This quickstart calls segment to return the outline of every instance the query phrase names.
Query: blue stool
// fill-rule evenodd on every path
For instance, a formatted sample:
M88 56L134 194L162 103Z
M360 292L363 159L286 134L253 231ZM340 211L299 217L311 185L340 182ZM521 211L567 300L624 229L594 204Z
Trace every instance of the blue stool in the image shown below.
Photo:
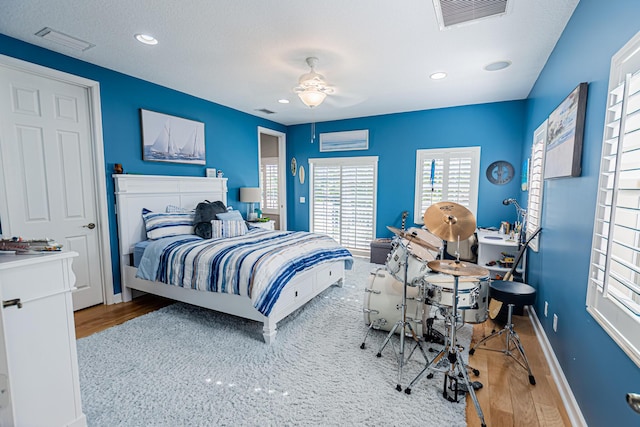
M528 371L530 385L536 385L535 379L532 373L518 334L513 330L512 315L514 306L532 305L535 301L536 297L536 290L528 284L508 281L491 281L489 293L490 297L508 305L508 310L507 321L503 329L494 332L480 341L469 351L469 355L473 355L476 349L482 344L493 338L506 334L505 349L495 349L483 347L482 349L501 352L511 357L515 360L524 368ZM518 359L513 352L516 348L521 356L522 360Z

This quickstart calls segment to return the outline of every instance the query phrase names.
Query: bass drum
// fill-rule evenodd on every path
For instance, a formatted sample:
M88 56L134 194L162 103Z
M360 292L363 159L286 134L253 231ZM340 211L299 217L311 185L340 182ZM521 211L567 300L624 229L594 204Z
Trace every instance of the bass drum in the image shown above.
M380 268L371 272L365 291L364 306L364 321L367 326L372 324L375 329L390 331L401 316L400 306L402 302L403 284L397 280L385 269ZM423 304L421 296L421 287L407 286L407 319L410 323L415 333L419 336L423 336ZM397 333L402 329L398 328Z
M462 315L463 322L473 324L482 323L487 320L489 311L489 281L487 278L480 280L479 285L477 299L476 297L477 308L463 310Z

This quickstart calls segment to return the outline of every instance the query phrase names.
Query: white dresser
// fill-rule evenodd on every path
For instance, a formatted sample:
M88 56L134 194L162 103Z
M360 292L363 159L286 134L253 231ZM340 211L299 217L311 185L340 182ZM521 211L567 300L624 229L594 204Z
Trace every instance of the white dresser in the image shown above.
M82 411L80 393L74 320L71 294L75 280L71 267L72 261L78 254L74 252L56 252L38 255L0 255L0 299L3 305L0 314L0 426L86 426L86 418Z

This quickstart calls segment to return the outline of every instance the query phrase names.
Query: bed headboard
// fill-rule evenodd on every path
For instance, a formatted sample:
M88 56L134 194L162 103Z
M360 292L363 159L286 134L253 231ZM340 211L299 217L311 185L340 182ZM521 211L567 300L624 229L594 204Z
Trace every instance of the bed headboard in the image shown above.
M214 201L220 200L227 205L227 178L219 178L179 176L134 175L118 174L113 176L115 183L116 206L118 230L120 261L128 266L128 256L133 250L134 244L147 238L141 213L143 208L159 212L164 212L168 204L190 209L194 209L198 203L205 200Z

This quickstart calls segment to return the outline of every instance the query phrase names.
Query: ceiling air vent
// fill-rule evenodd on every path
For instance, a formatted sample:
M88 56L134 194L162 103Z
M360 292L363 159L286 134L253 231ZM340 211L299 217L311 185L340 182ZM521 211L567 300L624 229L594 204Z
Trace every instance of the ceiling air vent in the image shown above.
M34 34L47 40L60 44L72 49L81 51L85 51L95 46L95 45L74 37L67 35L56 30L46 27Z
M275 111L270 110L265 108L260 108L262 109L256 109L255 111L261 112L265 114L275 114Z
M486 18L504 15L508 12L507 8L508 0L433 0L434 5L439 25L441 30L457 26L461 24L479 20Z

